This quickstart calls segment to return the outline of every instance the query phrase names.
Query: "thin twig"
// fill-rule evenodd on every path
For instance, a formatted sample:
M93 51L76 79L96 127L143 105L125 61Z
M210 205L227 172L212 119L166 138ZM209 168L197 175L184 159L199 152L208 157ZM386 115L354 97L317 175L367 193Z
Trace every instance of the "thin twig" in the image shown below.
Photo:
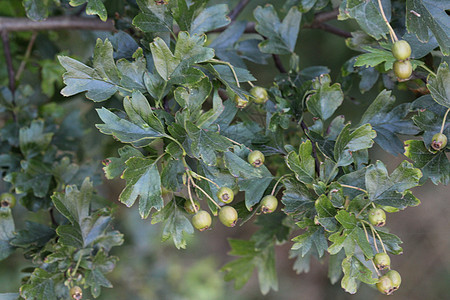
M242 0L233 8L234 9L230 12L229 17L231 20L232 21L236 20L236 19L238 16L250 1L251 0Z
M16 75L15 78L18 82L25 68L27 62L31 54L32 49L37 36L37 33L38 32L34 31L31 38L29 42L25 53L24 58L23 58Z
M115 31L114 22L109 19L104 22L99 19L95 18L68 16L62 17L51 17L43 21L37 22L31 20L27 18L20 18L0 17L0 31L31 31L54 30L60 30L75 29L86 30L109 31Z
M303 120L302 120L300 124L304 132L306 137L311 141L312 145L312 154L315 161L315 170L317 175L320 176L320 162L318 158L317 153L316 146L314 142L309 136L306 132L310 130L309 129Z
M280 72L281 73L287 73L287 71L283 65L281 60L279 56L276 54L272 54L273 59L276 67Z
M8 31L4 30L1 30L1 36L3 44L4 53L6 61L9 80L9 87L11 91L11 92L14 96L15 88L15 78L14 71L10 49L9 39L8 35Z
M320 29L324 31L328 32L341 37L348 38L352 37L351 33L331 25L326 23L316 23L312 22L314 23L308 25L304 25L304 27L303 28Z

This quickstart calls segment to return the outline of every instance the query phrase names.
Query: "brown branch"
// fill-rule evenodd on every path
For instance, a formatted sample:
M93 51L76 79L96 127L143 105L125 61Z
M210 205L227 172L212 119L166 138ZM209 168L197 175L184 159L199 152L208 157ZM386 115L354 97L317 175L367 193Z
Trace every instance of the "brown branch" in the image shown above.
M8 32L2 29L1 33L1 37L3 45L3 48L7 66L7 70L9 79L9 87L11 91L12 95L14 95L15 89L15 78L14 71L10 49L9 41Z
M320 163L317 154L316 145L306 132L310 130L309 129L303 120L302 120L300 124L302 129L305 134L306 137L311 141L312 145L312 154L315 161L315 170L317 175L320 176Z
M37 33L38 32L34 31L31 38L29 42L23 59L20 65L15 77L16 81L19 81L20 78L22 73L24 70L27 62L31 54L32 48L36 39L37 35Z
M312 24L306 25L302 28L320 29L325 31L336 35L341 37L348 38L353 36L348 32L341 29L333 26L326 23L315 23L313 22Z
M238 16L250 1L251 0L241 0L230 13L229 16L229 17L231 20L232 21L236 20L236 19Z
M287 71L283 65L281 60L279 56L280 55L274 54L272 54L272 55L275 65L280 72L281 73L287 73Z
M74 29L87 30L110 31L115 31L114 22L109 19L105 22L95 18L77 17L73 16L69 17L65 16L66 17L52 17L42 21L38 22L25 18L18 18L0 17L0 31L5 31L9 32L18 31L30 31L53 30L61 30Z

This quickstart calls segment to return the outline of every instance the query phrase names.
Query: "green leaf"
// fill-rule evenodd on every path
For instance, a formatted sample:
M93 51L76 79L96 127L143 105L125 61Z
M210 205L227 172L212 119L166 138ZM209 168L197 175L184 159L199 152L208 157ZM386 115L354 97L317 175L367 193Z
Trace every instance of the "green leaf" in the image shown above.
M140 127L145 129L150 128L155 131L163 135L164 133L164 127L162 124L160 119L156 116L151 107L148 101L142 93L138 91L134 91L131 98L127 96L124 100L124 108L131 122L132 122Z
M160 76L166 81L170 80L175 81L179 80L181 83L183 79L178 77L183 75L189 67L196 63L205 62L214 58L214 50L203 46L206 41L206 35L195 35L191 36L185 32L179 32L178 38L173 55L169 48L161 38L156 38L150 45L155 67Z
M422 141L414 140L405 141L405 156L413 160L415 167L419 168L422 170L424 178L422 179L430 178L435 185L441 183L447 185L450 181L450 162L445 153L446 152L440 151L436 153L431 151L425 147L425 145Z
M6 177L5 180L10 182L14 184L16 193L19 194L28 192L31 190L33 191L33 195L37 197L42 198L46 196L49 189L52 177L50 167L42 161L42 157L38 156L33 158L26 161L21 161L22 172L12 173L10 178ZM38 208L43 208L46 204L44 200L42 200L41 207Z
M406 24L408 31L417 35L418 39L424 43L428 42L430 38L429 29L436 38L444 55L450 55L450 45L449 28L447 12L450 6L447 0L407 0L406 5L406 12L414 11L418 14L410 14L406 19Z
M253 206L260 201L265 191L273 179L273 177L268 169L264 165L258 168L254 167L235 153L227 151L224 156L225 164L232 175L238 179L240 190L245 191L245 203L248 210ZM247 156L248 152L243 152L244 156ZM240 148L234 147L235 151Z
M282 202L285 206L283 211L288 214L294 214L301 213L314 208L315 203L313 193L302 183L292 178L287 178L282 181L285 188L283 192Z
M367 168L365 178L366 189L370 200L379 205L391 206L396 208L403 209L409 206L416 206L421 202L416 198L414 197L408 189L417 186L422 175L422 172L418 169L413 167L411 163L404 161L389 176L385 166L382 162L378 161L375 165L371 165Z
M348 18L352 18L356 20L361 29L371 36L377 40L384 38L389 31L388 27L382 17L378 4L377 0L364 1L366 0L355 0L351 1L347 1L344 11L341 10L341 13L337 19L342 20ZM391 10L387 10L385 5L384 8L385 12Z
M138 150L130 146L127 145L117 150L118 151L120 158L112 157L108 158L102 162L104 165L103 169L105 174L106 179L111 179L115 178L123 173L126 168L126 164L125 163L129 158L134 157L143 157L142 153Z
M357 56L354 66L359 67L363 66L367 66L374 67L385 62L385 70L388 70L392 68L393 64L396 60L391 51L384 49L375 48L368 46L361 47L368 52Z
M142 147L148 145L156 138L165 136L165 134L159 132L160 128L152 128L150 124L143 122L140 126L120 117L104 107L100 109L97 109L97 113L104 124L96 124L96 126L103 134L111 135L124 143L130 143L137 147Z
M175 89L174 93L174 97L177 102L182 108L186 108L192 112L194 112L201 108L203 103L208 97L211 92L212 86L208 77L205 76L198 82L194 84L179 87Z
M204 161L207 165L216 165L217 161L216 154L218 152L225 152L228 148L232 146L232 143L224 137L217 133L216 132L204 130L199 128L192 123L188 121L185 126L186 131L188 136L188 140L193 156Z
M336 222L335 218L334 218L337 212L337 211L331 202L326 195L322 194L315 202L315 206L317 213L318 218L317 220L319 223L326 231L333 232L337 230Z
M170 10L167 5L159 5L154 1L140 0L136 1L140 8L140 12L132 21L133 25L145 32L168 32L172 31L173 19L170 13Z
M391 95L391 91L383 90L376 98L368 108L362 117L360 123L361 124L369 123L376 132L377 134L374 140L382 148L392 154L396 155L403 152L403 144L396 135L398 134L413 135L417 134L419 132L409 119L404 119L409 112L410 104L404 104L394 107L395 97Z
M224 279L227 281L235 280L234 288L241 289L250 278L255 267L258 267L258 277L260 284L260 290L264 295L268 293L270 289L278 290L278 282L275 269L275 253L273 244L263 249L257 249L254 241L237 240L229 239L229 242L232 249L229 254L243 257L228 263L221 268L222 271L226 272Z
M19 142L21 151L24 156L29 159L39 154L44 150L47 149L51 142L52 141L53 133L44 133L44 120L33 120L30 126L21 128L19 134Z
M342 269L342 262L344 258L345 260L345 255L344 251L341 251L334 255L330 255L328 267L328 276L330 280L331 284L336 284L334 283L338 282L341 277L343 272Z
M342 262L342 269L344 273L344 277L342 278L341 285L343 289L347 292L351 294L355 294L357 290L359 280L368 284L374 284L379 280L372 277L372 271L369 269L354 256L345 258Z
M344 97L343 93L341 89L340 84L336 83L330 86L331 80L329 74L325 74L315 79L319 83L315 84L315 89L313 93L307 98L306 103L307 107L311 114L322 119L322 120L326 120L332 116L338 107L342 104Z
M291 249L293 250L297 250L301 249L302 256L305 256L311 249L314 245L314 247L320 257L322 257L328 247L327 239L326 238L324 229L320 226L309 226L306 232L301 235L294 237L292 240L294 243Z
M334 148L334 157L337 163L337 166L347 166L353 162L352 152L365 149L371 148L373 144L373 140L376 136L376 132L372 128L370 124L366 124L362 125L351 132L350 129L350 124L347 124L342 130L337 139Z
M281 23L274 8L271 4L264 7L258 6L254 11L254 16L257 21L257 25L255 27L256 31L268 39L259 43L260 50L265 53L278 54L291 54L294 50L298 35L302 15L299 11L297 7L292 7L282 22Z
M105 7L102 1L100 0L70 0L69 4L74 7L79 6L85 3L87 3L86 10L86 14L91 15L98 15L102 21L106 21L107 19L107 12Z
M52 200L55 206L61 214L63 214L72 224L76 224L80 225L83 221L83 220L89 216L89 208L93 193L93 188L92 183L87 178L83 183L80 192L77 187L72 185L67 186L64 194L60 193L56 193L52 196Z
M6 258L14 252L14 246L9 242L14 238L15 232L15 227L13 218L11 213L11 209L8 207L0 207L0 261Z
M224 111L225 110L225 106L223 104L218 92L218 89L215 89L213 93L213 97L212 101L213 107L208 111L207 111L200 116L196 123L196 125L200 128L206 129L207 128L215 122L221 115Z
M22 2L25 9L26 14L28 18L34 21L41 21L47 18L48 16L48 9L49 1L43 0L23 0Z
M177 205L175 201L171 201L171 202L164 206L164 208L157 212L152 215L152 224L164 222L162 237L163 242L171 237L177 249L185 249L187 244L185 236L188 234L193 234L194 230L190 222L186 217L183 212Z
M93 68L89 67L82 63L76 60L66 56L58 56L60 63L67 71L63 76L63 80L66 85L61 91L61 95L70 96L86 91L86 97L96 102L107 100L118 91L125 91L120 82L119 72L115 64L113 57L113 50L112 45L107 39L103 42L98 38L94 52Z
M448 64L444 62L440 64L436 76L430 74L427 79L427 86L434 100L441 105L446 107L450 110L450 73ZM450 39L449 42L450 44Z
M288 226L284 223L288 220L286 214L282 212L272 212L274 213L259 215L256 220L255 224L261 227L258 231L253 234L252 238L256 243L256 248L262 248L269 245L269 243L273 243L274 239L279 243L282 243L288 240L291 229L290 226Z
M196 34L199 35L212 30L226 26L230 23L230 19L227 15L228 11L228 4L220 4L214 5L203 9L191 23L189 33L192 35Z
M147 63L142 49L138 48L133 55L133 61L124 58L117 60L117 68L120 74L120 86L124 87L124 91L121 92L124 94L129 95L131 90L135 90L143 92L147 91L146 90L144 80L144 76L147 72Z
M164 206L161 189L161 178L155 161L149 159L137 157L133 157L126 161L127 168L124 172L122 176L127 182L125 189L122 192L119 197L120 201L129 207L133 205L136 200L139 199L139 212L142 218L147 218L152 208L159 210Z
M39 250L46 245L49 240L55 236L55 230L49 226L37 223L30 221L25 221L25 229L19 230L11 241L11 245L29 250L35 249Z
M285 159L288 167L295 173L297 180L298 180L306 184L311 183L315 180L315 163L314 159L311 154L312 152L312 144L309 140L302 143L300 146L298 155L293 151L288 154Z
M53 278L54 275L40 268L36 268L29 279L26 284L22 285L20 289L20 294L23 298L32 300L36 299L36 300L40 299L57 300L57 297L55 291L55 286Z

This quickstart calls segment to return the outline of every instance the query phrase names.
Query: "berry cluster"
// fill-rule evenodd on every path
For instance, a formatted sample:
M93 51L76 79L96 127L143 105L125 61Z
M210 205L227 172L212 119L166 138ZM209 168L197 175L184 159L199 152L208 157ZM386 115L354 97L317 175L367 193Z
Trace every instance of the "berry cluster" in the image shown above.
M376 269L379 276L378 281L376 284L377 289L383 294L390 295L400 287L401 281L401 277L399 273L395 270L390 269L391 264L391 260L384 247L382 243L384 252L380 252L376 254L373 259L373 263ZM368 212L368 218L370 225L380 227L386 225L386 215L383 209L375 207ZM382 275L378 272L386 269L389 271ZM379 249L376 247L377 253Z
M392 47L392 52L393 56L397 59L393 66L394 72L397 77L399 81L403 81L409 79L412 73L412 66L410 60L411 48L408 42L404 40L399 40L394 43Z
M185 201L184 208L187 213L194 214L192 221L193 226L200 231L208 230L212 223L212 216L205 210L200 209L200 203L191 197L190 199ZM208 197L219 209L218 217L222 224L228 227L233 227L236 225L238 218L238 213L234 207L227 205L221 206L215 202L212 198ZM278 201L274 195L266 195L261 201L260 207L262 213L270 213L276 210L278 205ZM222 204L230 204L234 199L234 193L232 189L228 187L219 187L216 183L212 182L214 184L219 188L216 195ZM253 166L257 168L263 165L265 160L264 154L257 150L249 152L248 158L248 162ZM210 181L210 180L197 174L194 176Z
M268 100L268 94L266 89L262 87L257 86L253 86L250 91L250 93L253 97L253 101L257 104L263 104L267 102ZM237 95L234 96L234 101L237 107L241 109L245 108L249 103L250 101L249 97L247 96L244 98L242 98Z

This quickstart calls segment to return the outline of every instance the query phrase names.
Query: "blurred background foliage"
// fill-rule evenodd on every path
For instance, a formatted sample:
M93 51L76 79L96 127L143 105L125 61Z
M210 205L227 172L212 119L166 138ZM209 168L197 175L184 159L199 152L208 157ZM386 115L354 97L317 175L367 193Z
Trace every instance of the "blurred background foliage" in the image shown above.
M101 159L116 155L119 145L109 136L101 135L93 125L99 121L93 107L103 105L84 100L81 96L65 98L59 94L62 84L61 76L63 71L56 59L57 54L69 55L88 63L97 37L107 37L104 32L71 30L73 31L37 32L36 40L21 80L42 89L35 95L44 102L48 97L67 111L80 110L84 123L85 137L83 147L84 158L97 166L100 194L117 203L115 228L125 234L125 243L111 252L120 258L116 268L108 277L114 285L114 289L104 289L99 299L134 299L139 300L180 299L213 300L229 299L238 300L268 299L381 299L385 297L366 285L362 286L357 295L349 295L340 288L339 283L331 286L327 277L327 264L313 259L308 273L297 274L291 269L294 261L287 259L291 243L277 247L277 270L279 277L279 291L262 296L259 290L256 274L242 290L235 291L232 283L225 283L219 268L232 259L226 254L230 249L226 238L247 239L257 228L247 222L244 227L226 228L220 224L214 224L214 230L196 234L190 239L186 250L176 250L171 241L161 242L161 229L159 225L151 225L149 220L141 220L135 208L129 209L116 201L124 184L123 180L106 181L101 170ZM403 241L404 254L395 258L395 267L402 275L402 288L390 299L446 299L450 293L450 237L449 232L450 224L449 187L436 186L429 182L413 192L422 202L420 206L388 216L388 228L400 234ZM327 66L331 71L332 81L339 81L341 65L357 53L346 47L344 39L317 29L304 29L300 32L296 52L300 58L300 68L318 65ZM19 270L31 266L18 251L9 258L0 262L0 293L17 292L23 275ZM347 120L357 122L361 111L365 110L378 93L377 88L361 95L356 81L351 93L337 113L346 115ZM10 34L11 50L14 56L14 68L18 69L33 33L29 32L15 32ZM249 68L261 86L269 86L278 72L270 59L268 66L247 63ZM20 0L0 0L0 16L21 17L26 16ZM375 158L385 161L390 173L405 157L393 157L375 145L371 151ZM238 18L253 21L253 11L256 6L271 3L279 8L284 1L252 0ZM19 206L13 211L16 224L22 224L26 218L42 222L47 216L29 212L24 208ZM115 0L105 0L109 15L124 14L123 1ZM413 93L405 89L393 91L399 102L412 102L415 98ZM0 47L0 85L8 85L3 49ZM349 32L357 27L350 21L343 22L334 21L330 23ZM61 10L75 14L79 13L80 8L72 8L63 0L60 8L55 8L54 14ZM112 97L107 106L120 105L120 100ZM232 7L239 1L215 1L210 2L227 3ZM208 37L213 40L213 34Z

